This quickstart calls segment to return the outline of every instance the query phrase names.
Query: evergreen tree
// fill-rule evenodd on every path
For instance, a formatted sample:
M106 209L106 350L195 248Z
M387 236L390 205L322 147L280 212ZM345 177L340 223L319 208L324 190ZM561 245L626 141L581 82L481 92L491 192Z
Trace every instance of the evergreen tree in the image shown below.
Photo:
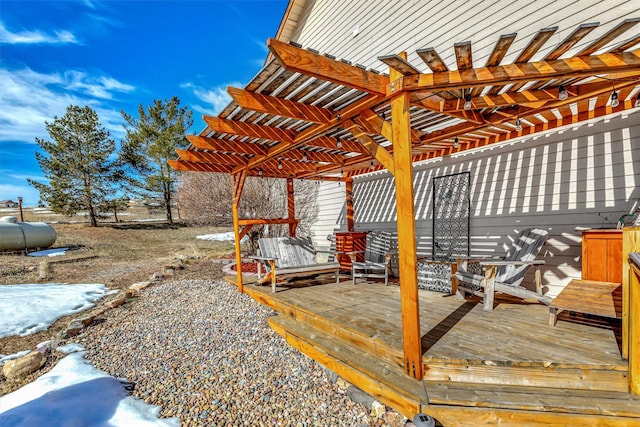
M152 104L145 109L141 103L138 109L139 120L123 111L122 115L125 121L126 139L122 142L121 161L134 170L127 178L133 192L147 198L156 198L162 201L162 205L166 212L166 217L169 222L173 222L171 206L177 175L168 164L168 160L177 158L176 149L188 147L188 142L185 136L188 129L192 123L191 117L192 113L185 107L180 107L180 99L174 96L168 101L154 100Z
M80 107L71 104L60 119L56 116L52 122L44 122L52 141L36 138L36 142L43 152L36 152L36 157L41 169L48 181L48 185L31 179L27 181L40 192L40 198L49 205L54 212L66 215L71 215L87 210L92 226L97 226L98 206L104 202L110 194L115 193L115 186L121 177L117 162L109 158L115 151L115 143L110 134L99 122L97 113L88 106Z

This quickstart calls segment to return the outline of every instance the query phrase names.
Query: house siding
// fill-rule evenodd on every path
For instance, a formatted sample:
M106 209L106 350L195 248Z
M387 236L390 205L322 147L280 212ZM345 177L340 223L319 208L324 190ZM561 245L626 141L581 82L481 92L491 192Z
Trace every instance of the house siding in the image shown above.
M471 171L471 255L476 256L504 253L514 235L525 227L542 227L551 232L541 254L545 261L543 280L552 295L556 295L569 280L581 277L581 229L614 228L619 217L637 208L640 161L640 112L632 111L565 127L537 135L441 158L415 165L414 181L417 248L419 254L431 255L432 231L431 193L433 178L457 172ZM455 69L454 42L472 41L474 66L483 65L501 34L518 32L517 38L502 63L510 63L541 28L556 26L560 28L532 59L541 59L581 24L598 21L601 25L566 54L578 52L626 18L640 17L640 1L488 1L478 2L456 1L349 1L308 1L302 14L304 25L293 31L292 39L303 45L384 72L389 70L376 57L407 50L410 63L425 73L428 69L415 53L416 49L434 47L451 69ZM354 201L356 230L381 229L396 232L395 191L393 178L387 172L377 172L354 179ZM322 183L319 188L318 219L312 229L312 238L319 247L328 247L327 234L346 229L344 188L334 183ZM617 39L606 47L622 41ZM357 25L358 35L352 35Z

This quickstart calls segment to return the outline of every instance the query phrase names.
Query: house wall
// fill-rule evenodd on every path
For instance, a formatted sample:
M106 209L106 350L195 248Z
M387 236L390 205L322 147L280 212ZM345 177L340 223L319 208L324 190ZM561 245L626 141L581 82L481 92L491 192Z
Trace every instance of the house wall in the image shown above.
M430 47L434 48L451 69L455 69L454 42L472 41L474 65L483 65L491 52L500 35L517 32L518 36L502 63L510 63L541 28L559 26L558 30L532 60L540 59L575 30L576 26L584 23L599 22L600 26L570 50L567 55L577 52L588 45L589 41L606 33L623 19L640 16L640 3L636 0L542 0L530 1L496 0L473 1L463 0L444 1L440 0L307 0L302 13L297 19L298 27L291 31L291 40L311 48L385 72L389 69L376 57L407 51L409 62L424 72L428 67L416 56L415 50Z
M505 252L512 237L523 228L539 225L549 230L550 236L542 252L546 262L543 278L553 296L569 281L581 275L581 229L615 227L618 217L636 208L640 193L636 186L640 177L640 112L632 111L481 149L472 150L416 165L414 178L416 225L418 253L431 255L431 185L434 177L465 171L471 171L471 254L477 256ZM581 24L597 21L602 25L566 54L575 53L619 23L622 19L640 17L640 1L507 1L459 2L385 0L376 2L362 0L349 2L312 0L307 2L300 19L301 25L293 31L291 39L303 45L384 72L389 71L376 57L406 50L411 63L425 73L427 68L415 53L416 49L434 47L451 69L455 69L454 43L471 40L475 65L483 65L500 34L518 32L518 37L502 63L511 63L539 29L556 25L560 29L532 59L540 59ZM354 179L355 222L357 230L378 229L396 231L394 179L386 172L378 172ZM319 247L328 248L327 234L346 229L344 188L334 183L322 183L319 189L317 222L312 228L314 243Z

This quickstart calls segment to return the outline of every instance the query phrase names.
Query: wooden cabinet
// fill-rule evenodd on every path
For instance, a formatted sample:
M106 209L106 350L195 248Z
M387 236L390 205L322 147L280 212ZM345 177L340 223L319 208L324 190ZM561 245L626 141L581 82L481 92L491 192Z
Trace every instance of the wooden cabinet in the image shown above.
M362 251L362 253L356 255L356 260L360 262L364 261L364 252L366 249L366 240L367 232L336 232L336 252ZM351 271L351 261L349 255L342 255L338 254L337 257L341 269Z
M592 230L584 231L582 235L582 280L622 283L622 230L612 229L594 229Z

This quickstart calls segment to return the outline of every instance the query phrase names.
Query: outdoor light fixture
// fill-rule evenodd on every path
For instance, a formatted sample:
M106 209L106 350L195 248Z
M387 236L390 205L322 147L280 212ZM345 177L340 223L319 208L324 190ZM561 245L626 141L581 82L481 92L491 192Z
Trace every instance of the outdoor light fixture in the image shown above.
M613 107L614 108L619 106L619 104L618 93L614 90L611 95L611 107Z
M640 94L638 94L636 98L636 100L634 106L635 107L640 107Z
M371 160L370 165L370 169L372 170L374 169L374 165L373 160Z
M337 136L336 139L336 145L338 149L341 149L342 147L342 142Z
M308 159L306 152L303 152L302 160L306 162Z
M261 178L263 176L263 172L261 167L258 172L258 174Z
M279 161L278 164L278 169L281 170L283 169L282 161Z
M559 100L564 100L568 99L568 94L564 86L564 85L561 84L558 89L558 96Z
M515 128L517 132L522 131L522 124L520 119L518 117L517 120L515 122Z
M457 136L454 138L454 142L453 146L454 148L458 148L459 146L459 140Z
M464 110L470 110L472 107L471 99L471 95L470 93L466 95L465 96Z

